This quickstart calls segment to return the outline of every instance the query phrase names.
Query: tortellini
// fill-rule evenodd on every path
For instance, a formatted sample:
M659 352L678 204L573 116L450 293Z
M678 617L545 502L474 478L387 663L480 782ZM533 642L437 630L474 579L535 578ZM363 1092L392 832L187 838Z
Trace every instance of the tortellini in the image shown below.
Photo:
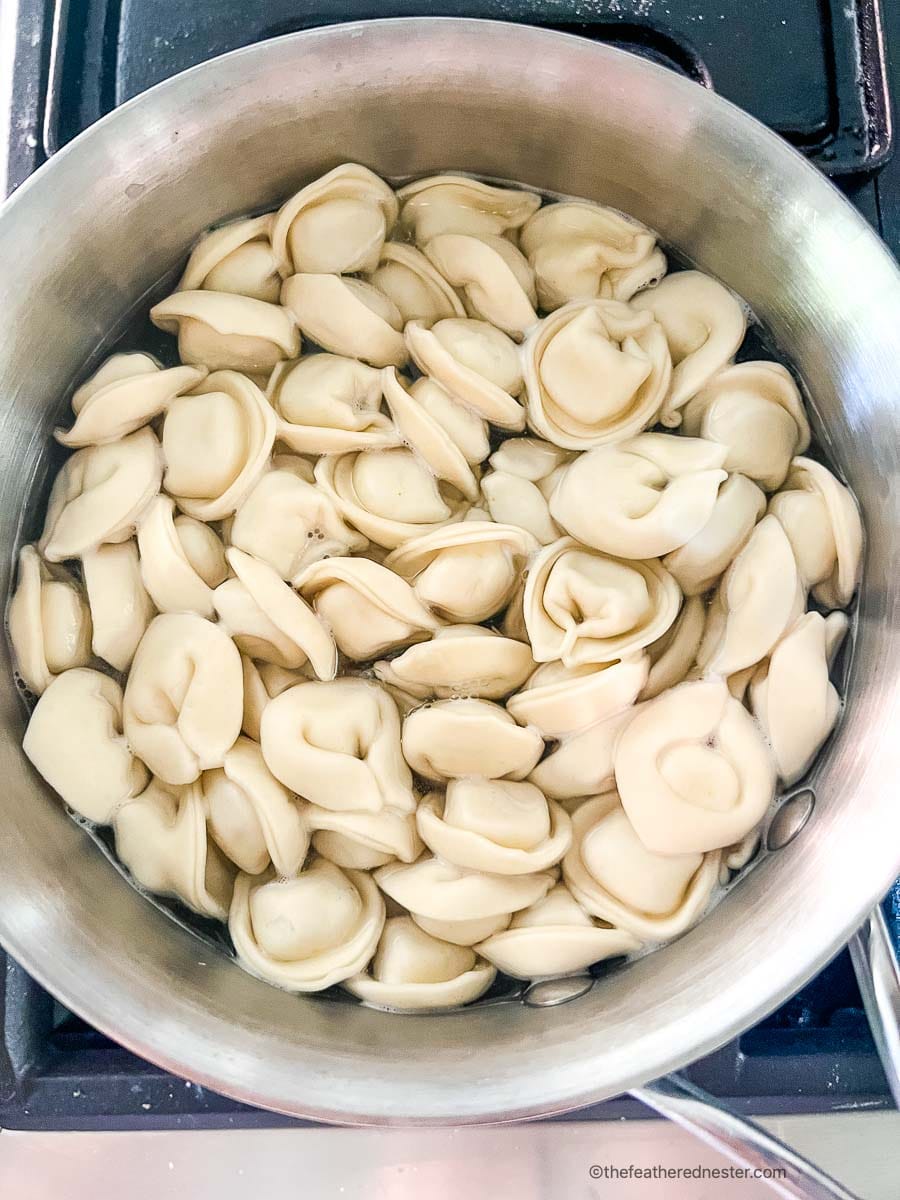
M594 918L563 883L553 887L547 895L529 907L514 914L508 928L493 934L477 945L478 952L506 974L523 979L564 976L583 971L595 962L628 954L639 949L642 943L634 934Z
M305 860L310 840L309 828L299 803L268 770L258 745L247 737L239 737L225 755L222 767L205 771L201 777L201 788L207 805L210 835L226 856L242 870L257 876L272 865L279 876L288 877L295 875Z
M375 663L375 673L378 678L420 699L466 697L501 699L517 689L537 666L528 645L514 639L499 635L481 626L456 625L439 630L431 640L411 647L395 659Z
M142 511L159 490L162 477L162 459L159 443L151 430L143 428L112 443L84 448L68 459L56 477L49 498L43 533L37 546L50 563L80 557L104 543L127 541Z
M417 399L424 392L441 387L425 377L417 381L408 388L391 367L384 371L383 384L385 398L397 429L407 446L421 459L436 478L452 486L469 500L474 501L478 495L478 482L464 451L455 441L452 430L431 414Z
M362 280L326 273L295 274L284 282L282 300L305 336L332 353L358 359L374 367L403 366L408 356L402 332L403 318L391 299L372 285Z
M440 483L418 456L405 447L321 457L315 467L316 481L326 495L330 497L346 522L377 544L392 550L412 538L463 518L469 505L456 490Z
M191 253L179 284L179 291L206 290L244 295L260 301L277 304L280 296L281 281L271 242L274 214L233 221L218 227L201 238Z
M341 165L300 190L284 204L275 217L271 237L278 268L285 277L298 272L343 274L375 270L386 237L391 231L398 215L398 201L390 187L364 166L350 163Z
M541 198L535 193L492 186L475 179L456 175L437 175L412 182L399 189L397 196L400 203L400 224L421 246L439 235L451 233L480 237L502 235L521 228L540 206Z
M345 678L325 683L317 681L296 685L270 701L261 717L261 743L264 759L272 774L291 790L323 808L339 812L356 810L378 814L385 806L403 812L414 812L416 803L410 771L401 753L399 715L392 699L378 684L363 679Z
M502 237L489 235L478 237L455 233L444 233L436 236L425 245L424 252L431 263L450 284L461 290L470 317L487 321L516 339L520 339L538 320L535 308L537 301L533 273L527 261L511 242Z
M140 571L144 588L160 612L194 612L211 619L215 612L213 589L224 581L228 573L224 548L219 538L209 526L188 516L174 516L174 503L168 496L158 495L147 508L138 525L137 538L140 554Z
M648 312L639 311L618 300L574 301L545 318L528 337L523 350L529 427L540 436L561 447L576 451L629 438L655 422L666 398L671 375L671 360L663 330Z
M502 875L519 875L549 869L561 859L571 843L571 824L568 814L552 800L548 800L534 784L524 781L473 779L453 779L448 783L445 796L432 792L424 798L417 810L418 831L424 843L437 857L456 866Z
M417 774L437 782L469 777L524 779L543 753L544 745L542 735L533 727L520 727L502 706L481 699L457 699L440 701L420 708L406 716L403 726L402 747L405 759Z
M779 488L785 479L793 456L806 450L810 440L810 430L798 389L791 374L781 364L763 361L733 365L715 374L683 409L683 432L718 442L727 447L726 470L742 473L769 492Z
M626 301L641 289L658 280L665 274L666 261L652 233L642 225L612 209L581 202L561 202L543 207L530 218L520 234L521 245L535 273L538 300L543 309L551 311L571 301L603 298Z
M562 475L562 467L573 458L571 454L548 442L532 438L508 439L490 458L491 471L482 479L482 493L494 522L513 524L528 531L542 546L559 539L563 531L550 516L549 501Z
M429 326L440 319L465 316L465 310L454 288L420 251L411 246L396 242L388 242L383 246L377 268L367 277L368 281L392 301L400 313L404 324L415 319Z
M776 646L770 657L753 678L750 685L750 697L753 710L772 747L779 775L784 784L791 785L804 775L835 724L841 709L841 701L836 689L829 679L829 666L847 630L847 617L841 612L831 613L826 619L814 611L805 614Z
M364 872L346 871L319 857L292 879L238 874L229 913L229 930L239 960L249 972L288 991L305 992L322 990L359 973L374 954L385 920L384 901L370 876Z
M407 582L387 567L363 558L333 557L309 566L295 581L302 595L312 602L316 611L328 625L339 650L349 658L359 661L369 660L392 649L426 639L439 628L439 623L431 611L423 605Z
M571 538L564 538L546 547L535 559L529 571L524 594L524 618L535 659L540 663L560 659L567 666L609 662L644 648L661 636L675 620L681 604L681 593L673 578L657 560L622 560L587 549Z
M825 466L809 458L799 457L792 460L790 470L782 488L770 501L769 512L778 518L790 541L803 585L812 589L814 597L822 606L830 609L846 607L851 601L859 579L863 534L859 512L852 494Z
M93 652L118 671L126 671L130 666L139 643L156 610L144 586L140 558L134 538L125 542L105 544L83 555L81 561L83 578L90 608Z
M196 242L175 292L151 309L151 320L178 339L162 362L142 351L114 353L71 394L72 426L54 435L69 456L53 482L40 540L23 546L7 621L22 699L31 709L23 752L82 822L112 825L118 859L134 883L205 919L228 923L238 964L268 983L298 993L340 987L358 1002L391 1011L440 1011L477 1003L500 974L527 981L584 973L603 961L644 953L691 928L756 853L778 789L792 789L809 771L840 716L839 680L829 678L860 576L864 531L853 494L817 457L799 388L784 365L736 360L750 313L724 285L694 269L670 273L653 231L611 208L441 174L393 188L361 164L345 163L303 187L276 211L215 225Z
M767 514L757 525L746 544L731 564L718 587L709 610L703 637L698 652L698 662L706 673L727 676L760 662L803 611L804 595L791 543L776 517Z
M234 371L217 371L190 394L180 397L168 407L162 434L162 446L166 464L164 486L184 513L203 521L219 520L232 514L265 470L276 436L275 415L262 392L249 378Z
M697 271L687 270L668 275L661 283L634 296L630 303L641 312L651 313L664 331L670 352L673 367L663 420L665 424L678 424L678 412L733 356L744 337L746 322L745 310L731 292L716 280Z
M421 1009L436 1010L455 1007L474 1001L489 988L497 971L468 947L460 947L434 937L424 931L409 916L395 916L386 921L379 944L368 970L345 981L343 987L372 1006L409 1011Z
M680 548L701 532L711 519L726 472L720 468L725 456L723 448L711 442L646 432L617 445L601 446L581 455L564 470L550 500L550 513L556 522L585 545L622 558L657 559Z
M269 564L283 579L295 583L307 567L323 559L365 550L368 539L344 522L331 500L314 484L312 472L305 460L288 456L277 456L272 469L263 474L238 507L230 531L230 541L233 546Z
M519 582L528 559L538 549L536 540L525 530L493 521L466 520L407 541L387 557L386 566L412 582L417 597L443 619L472 624L487 619L508 604Z
M713 850L737 843L759 823L775 795L775 766L771 751L755 721L739 701L732 697L724 680L687 681L645 704L626 727L615 750L615 779L623 807L643 844L657 854L672 855Z
M151 320L164 331L178 336L178 353L185 364L202 366L211 371L229 370L253 373L269 373L280 360L297 357L300 347L300 336L293 315L283 307L250 296L221 291L193 290L176 292L151 308Z
M33 546L24 546L20 552L17 589L9 605L7 616L9 633L20 677L34 695L40 695L57 675L72 668L85 666L90 662L92 635L91 613L75 581L60 567L52 574Z
M199 914L221 920L226 919L232 894L234 868L208 835L206 804L199 784L194 783L182 788L173 788L154 778L142 793L119 808L113 819L117 854L137 882L152 892L175 897Z
M121 686L112 679L94 670L77 668L65 671L51 682L43 692L31 716L23 741L24 752L41 775L69 806L82 816L100 824L108 824L120 805L139 792L147 781L147 773L143 765L131 752L132 739L127 731L123 737L123 699Z
M164 369L149 355L142 353L115 354L103 364L90 379L74 392L71 401L76 418L71 430L55 432L56 440L66 447L75 448L115 441L147 424L164 411L175 397L199 385L208 374L205 368L181 366Z
M614 790L583 802L572 815L573 843L563 862L563 876L572 894L587 912L642 941L662 941L678 936L695 924L708 904L718 882L721 852L677 852L657 853L648 848L631 823Z
M234 547L227 552L228 563L236 574L217 587L212 598L222 626L230 633L236 647L249 656L287 668L298 668L308 661L319 679L333 679L337 669L337 650L331 633L304 600L286 584L271 566Z
M405 335L410 355L421 372L442 386L448 393L485 420L503 429L519 431L525 427L525 411L517 399L522 389L523 377L518 348L512 339L489 323L477 319L446 318L428 328L420 321L411 321L406 326Z
M530 906L545 895L556 881L551 872L500 875L462 869L435 856L424 855L411 864L392 863L378 869L374 874L378 885L385 894L408 910L417 922L434 935L452 941L454 932L463 939L474 934L473 942L484 939L494 920ZM467 944L464 939L456 944Z
M241 659L230 637L218 626L193 613L170 613L157 616L151 623L137 649L125 689L123 705L123 729L129 744L150 770L166 784L179 785L194 782L203 770L222 766L226 754L235 741L241 728L243 707Z
M399 444L400 438L387 416L381 412L382 394L382 377L378 370L354 359L335 354L320 353L277 366L268 381L268 397L276 412L278 437L299 454L342 453L347 451L370 449Z

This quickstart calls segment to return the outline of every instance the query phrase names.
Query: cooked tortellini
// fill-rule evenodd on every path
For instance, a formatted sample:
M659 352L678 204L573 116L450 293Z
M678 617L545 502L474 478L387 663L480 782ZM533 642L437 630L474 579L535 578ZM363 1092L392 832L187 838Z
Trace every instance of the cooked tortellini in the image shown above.
M318 679L333 679L337 669L337 651L332 635L306 602L286 584L270 565L236 548L227 550L228 562L235 574L215 589L213 601L222 628L227 630L238 649L251 657L286 668L297 668L309 662Z
M540 436L561 447L579 451L610 442L622 441L653 424L657 420L668 391L672 372L670 355L663 329L648 311L640 311L618 300L574 301L545 318L528 337L523 350L529 427Z
M203 367L181 366L164 369L149 355L137 352L114 355L105 362L90 379L74 392L71 402L76 418L71 429L55 431L56 439L64 446L74 448L113 442L142 427L164 412L173 398L199 385L208 373Z
M676 619L681 603L681 593L674 579L657 560L622 560L585 548L572 538L564 538L544 548L531 565L524 593L524 619L535 659L541 663L560 659L567 666L610 662L642 649L660 637Z
M407 541L387 557L385 565L413 583L415 594L436 613L446 620L470 623L486 620L508 604L519 582L528 559L538 549L536 539L523 529L490 521L468 519Z
M803 611L805 596L791 543L776 517L767 514L759 523L724 575L715 593L708 613L702 641L698 650L698 662L705 673L728 676L758 663L767 656L781 637Z
M751 706L772 747L779 776L785 785L793 784L805 773L835 724L841 709L841 701L836 689L829 679L829 667L847 630L847 617L841 612L832 612L826 619L814 611L804 615L776 646L768 660L753 677L750 686Z
M252 373L269 373L280 360L297 357L300 347L300 336L293 316L286 308L250 296L221 291L193 290L176 292L151 308L151 320L164 331L178 336L178 353L185 364L202 366L211 371L230 370Z
M55 677L69 669L88 665L91 655L92 633L91 611L75 580L59 567L52 571L42 560L34 546L24 546L19 555L17 588L9 605L7 616L9 634L21 679L34 695L40 695Z
M322 559L365 550L368 539L344 522L333 503L314 483L313 472L306 460L286 455L276 457L270 470L263 474L238 507L230 531L230 541L233 546L269 564L283 579L295 583L306 568Z
M412 182L399 189L397 196L400 203L400 224L421 245L426 245L436 236L451 233L480 237L503 235L521 228L540 206L542 199L535 193L493 186L471 178L455 175L438 175Z
M188 516L175 516L175 504L169 496L158 495L147 508L138 525L137 538L140 555L140 571L144 588L160 612L195 612L210 619L215 613L213 589L224 581L228 573L224 548L219 538L209 526Z
M481 483L484 500L495 522L513 524L528 531L543 546L559 539L563 532L550 515L549 501L562 475L562 469L573 455L550 443L532 438L508 439L490 458L491 471L486 474Z
M603 298L626 301L642 288L660 280L666 269L666 258L657 247L654 235L645 227L612 209L580 202L562 202L543 207L534 214L523 228L520 237L521 245L535 273L538 300L543 309L551 311L571 301Z
M386 807L412 813L416 806L410 770L401 753L399 715L392 699L377 683L355 677L325 682L314 681L289 688L268 703L261 717L261 747L268 768L286 787L321 807L339 812L356 810L377 813Z
M403 319L392 299L364 280L324 273L295 274L285 281L282 292L283 302L306 337L333 354L359 359L373 367L404 366L408 356L402 332Z
M711 519L721 485L727 477L721 466L725 456L723 448L712 442L657 433L645 433L622 443L598 447L581 455L564 470L550 498L549 510L556 522L585 545L622 558L659 558L676 550L702 531Z
M503 429L519 431L525 427L525 411L517 398L522 390L523 376L517 345L505 333L485 321L467 318L446 318L428 328L420 321L411 321L406 326L405 335L410 355L420 371L439 384L454 398L488 422Z
M249 738L239 737L225 756L222 767L206 771L201 775L201 788L208 807L209 834L225 855L242 870L257 876L272 865L279 876L290 877L296 874L305 860L310 840L309 826L299 802L278 782L267 768L259 746Z
M276 436L275 416L263 393L249 378L234 371L218 371L209 376L191 394L180 397L168 407L162 433L162 447L166 464L164 486L183 512L202 521L220 520L232 514L265 470Z
M148 768L166 784L179 785L194 782L202 771L220 766L241 729L243 705L241 660L237 648L222 628L192 613L170 613L158 615L149 626L136 651L124 693L123 726L128 743Z
M728 449L724 465L727 470L742 473L769 492L779 488L785 479L793 456L806 450L810 440L810 430L798 388L791 374L781 364L765 361L739 363L713 374L702 390L698 391L683 410L683 432L719 442Z
M296 876L289 879L240 873L235 881L228 921L229 931L239 960L248 971L288 991L305 992L321 990L359 973L373 956L386 918L383 898L368 873L344 870L319 857Z
M473 697L487 699L501 699L517 689L536 667L529 645L476 625L454 625L439 630L431 640L411 647L398 657L374 664L377 678L421 699Z
M572 894L588 913L643 941L660 941L675 937L689 929L702 915L718 882L721 851L659 853L649 849L628 818L614 790L582 803L572 815L573 843L563 862L563 876Z
M527 261L511 242L502 237L489 235L478 237L455 233L444 233L436 236L425 245L424 252L430 262L448 282L462 292L467 310L471 317L487 321L516 339L520 339L538 320L535 308L537 301L533 273Z
M146 767L132 754L130 734L123 735L123 697L121 687L111 678L92 669L74 668L61 673L44 690L30 718L23 742L24 752L41 775L69 806L83 817L107 825L120 805L141 790L147 780Z
M572 841L569 815L552 800L548 800L534 784L525 781L474 779L453 779L448 783L445 796L430 792L421 802L417 811L418 831L423 841L436 856L455 865L500 875L525 874L550 868L559 861Z
M775 764L769 746L750 714L730 693L724 679L686 682L646 703L624 729L615 751L615 779L624 809L644 845L658 854L677 854L717 849L737 843L759 823L775 795Z
M154 777L143 792L120 807L112 818L117 854L137 882L152 892L176 898L199 914L221 920L227 918L235 873L234 867L211 839L207 829L207 807L199 783L193 783L181 788L169 786Z
M583 971L593 963L609 958L622 956L639 949L642 943L633 933L592 916L565 885L560 882L547 895L529 907L514 914L508 928L493 934L477 945L478 952L506 974L523 979L564 976Z
M663 420L664 424L677 424L680 409L731 359L740 345L746 329L746 314L740 303L729 290L716 280L697 271L687 270L668 275L661 283L634 296L630 303L640 311L652 314L665 333L673 366Z
M285 203L275 216L271 237L278 268L285 277L300 272L308 273L341 274L375 270L386 236L391 232L398 215L398 200L391 188L364 166L350 163L341 165L300 190Z
M368 970L345 981L343 987L370 1005L407 1011L420 1009L437 1010L459 1006L475 1000L489 988L496 975L496 969L470 949L441 940L427 933L408 916L394 916L386 921L379 944Z
M859 512L852 494L825 466L809 458L799 457L792 460L790 470L782 488L770 501L769 510L780 522L790 541L803 585L810 588L819 604L829 609L844 608L850 603L858 583L862 553L863 531Z
M543 737L534 727L520 727L501 705L478 699L457 699L440 701L417 709L406 716L403 727L402 746L404 757L416 773L436 782L468 777L523 779L536 764L544 749Z
M108 662L115 670L123 672L129 668L138 645L156 610L143 582L140 558L135 540L130 538L127 542L105 544L81 557L82 573L90 609L92 632L91 644L94 654Z
M71 394L72 426L54 433L67 458L52 483L40 537L22 547L7 623L22 699L30 709L24 755L82 822L111 825L118 859L136 886L163 896L179 920L227 921L238 965L293 993L343 987L347 999L402 1012L454 1009L515 988L507 979L553 979L646 951L687 931L754 857L776 799L807 775L841 715L840 676L832 671L861 575L864 530L853 494L818 457L797 383L781 363L738 360L749 312L724 285L694 269L671 272L652 230L605 206L439 174L394 188L361 164L345 163L303 186L276 211L225 222L199 237L174 293L150 310L155 325L178 337L160 361L143 351L114 353Z
M274 214L233 221L218 227L201 238L191 253L179 284L179 291L206 290L244 295L265 302L277 304L280 296L281 280L271 242Z
M316 611L328 625L339 650L349 658L360 661L370 660L392 649L426 639L439 628L439 622L432 612L422 604L409 584L387 566L363 558L335 557L310 565L295 581L302 595L312 602Z
M392 301L401 315L404 324L416 319L428 326L444 318L465 316L465 310L459 297L448 281L431 263L427 257L414 247L397 242L388 242L383 246L376 269L367 277L368 281Z
M375 543L392 550L412 538L463 518L470 507L460 492L435 478L427 464L407 446L321 457L315 467L316 482L327 496L331 498L345 521Z
M268 397L276 412L278 437L299 454L341 453L353 450L362 450L400 444L400 436L382 410L382 377L378 370L354 359L335 354L321 353L277 365L268 382Z
M159 443L151 430L144 428L108 444L85 447L68 459L56 477L49 498L43 532L37 548L50 563L80 557L105 543L126 541L132 534L141 512L159 491L162 477L162 459Z

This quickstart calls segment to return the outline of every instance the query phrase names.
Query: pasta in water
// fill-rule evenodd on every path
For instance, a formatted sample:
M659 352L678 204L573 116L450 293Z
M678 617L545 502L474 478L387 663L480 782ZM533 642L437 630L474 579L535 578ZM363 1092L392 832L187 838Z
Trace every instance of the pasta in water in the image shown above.
M6 621L20 686L31 708L22 749L37 772L81 821L111 827L118 858L137 885L196 915L227 924L237 963L260 980L297 994L339 988L363 1004L398 1012L454 1010L521 982L595 971L686 933L758 852L776 799L809 776L841 713L836 663L862 572L864 529L852 492L817 455L798 383L782 363L738 357L749 314L725 285L697 270L671 270L653 232L633 218L588 200L558 200L457 175L435 175L394 188L362 164L346 163L300 186L276 211L230 221L201 235L173 292L149 311L168 348L114 353L74 390L54 441L69 454L52 483L38 540L22 546Z

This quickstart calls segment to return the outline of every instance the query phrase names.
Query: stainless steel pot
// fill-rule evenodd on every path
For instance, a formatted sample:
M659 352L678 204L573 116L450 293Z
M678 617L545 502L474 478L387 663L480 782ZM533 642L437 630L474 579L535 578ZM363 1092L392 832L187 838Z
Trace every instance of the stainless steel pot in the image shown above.
M579 39L509 25L435 20L403 20L344 26L295 36L231 54L173 79L119 110L71 144L24 186L0 215L0 305L5 333L0 354L0 592L5 592L20 520L66 387L89 353L208 223L271 204L314 175L344 159L357 159L392 177L454 168L601 200L635 215L747 299L808 384L820 421L818 432L864 505L868 535L866 571L845 717L814 775L815 812L800 836L764 860L701 925L672 945L613 974L590 992L556 1009L503 1004L454 1014L404 1018L275 991L209 950L133 892L30 770L20 750L23 721L4 644L0 666L0 940L42 983L89 1021L151 1061L252 1104L337 1122L469 1122L506 1120L569 1109L639 1085L719 1046L789 996L844 943L900 868L898 697L900 472L900 277L884 247L840 195L784 143L731 105L659 67Z

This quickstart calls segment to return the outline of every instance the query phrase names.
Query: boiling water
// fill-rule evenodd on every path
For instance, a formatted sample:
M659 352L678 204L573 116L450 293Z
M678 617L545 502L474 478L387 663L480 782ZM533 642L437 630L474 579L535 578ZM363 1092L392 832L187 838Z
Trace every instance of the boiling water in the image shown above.
M151 305L171 292L183 268L181 263L150 287L94 351L73 380L73 387L55 406L56 423L68 424L70 392L93 373L104 359L113 353L138 350L153 354L165 367L178 364L176 339L154 327L147 316ZM145 898L212 951L236 957L226 925L198 915L176 899L155 895L136 882L116 856L113 832L67 809L69 816L86 831L104 855ZM22 512L14 555L23 544L38 540L51 484L68 453L55 440L49 439L33 473ZM765 831L773 814L783 801L803 790L814 791L820 760L829 748L827 744L805 778L786 792L777 796L762 825L762 841L746 865L716 886L703 915L720 903L725 895L774 851L766 848ZM790 365L746 303L738 297L748 317L747 333L735 361L766 359ZM851 624L831 674L839 694L843 697L851 665L856 631L856 604L848 614ZM840 473L824 451L828 436L812 399L800 383L815 437L806 454L826 464L840 478ZM528 984L499 975L497 981L477 1005L520 1001ZM593 967L590 974L600 977L660 949L659 944L647 943L629 956ZM698 265L660 241L672 271ZM36 700L16 674L15 682L27 720ZM354 1004L361 1003L336 987L312 997ZM535 191L526 185L483 176L484 182ZM94 666L122 682L124 678L99 659ZM552 193L541 193L549 202L579 198ZM504 439L493 430L492 450ZM69 569L80 577L80 563L69 563ZM397 188L410 179L388 179ZM369 667L351 673L368 674ZM14 565L9 578L14 581L16 573ZM305 353L309 352L309 342L304 340Z

